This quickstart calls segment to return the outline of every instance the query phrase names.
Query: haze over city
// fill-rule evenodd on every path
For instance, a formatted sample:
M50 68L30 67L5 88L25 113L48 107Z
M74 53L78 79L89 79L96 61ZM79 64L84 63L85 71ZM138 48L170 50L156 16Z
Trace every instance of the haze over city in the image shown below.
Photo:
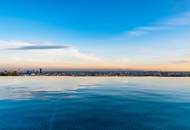
M38 68L58 70L67 69L73 70L80 69L99 69L103 70L112 69L153 70L176 71L190 71L190 1L188 0L128 0L103 0L90 1L86 0L33 0L29 1L23 0L6 0L0 2L0 65L2 70L9 69L19 69Z

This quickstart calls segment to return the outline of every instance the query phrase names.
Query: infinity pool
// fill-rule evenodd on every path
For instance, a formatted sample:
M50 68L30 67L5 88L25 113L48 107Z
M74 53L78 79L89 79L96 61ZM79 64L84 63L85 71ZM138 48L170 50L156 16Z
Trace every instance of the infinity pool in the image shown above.
M0 77L0 130L190 130L190 78L176 78L136 77Z

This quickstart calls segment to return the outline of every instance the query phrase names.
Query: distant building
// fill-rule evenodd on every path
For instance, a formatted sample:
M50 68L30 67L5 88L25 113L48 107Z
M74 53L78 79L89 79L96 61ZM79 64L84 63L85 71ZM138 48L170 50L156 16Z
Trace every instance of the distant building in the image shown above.
M42 68L40 68L40 73L42 73Z

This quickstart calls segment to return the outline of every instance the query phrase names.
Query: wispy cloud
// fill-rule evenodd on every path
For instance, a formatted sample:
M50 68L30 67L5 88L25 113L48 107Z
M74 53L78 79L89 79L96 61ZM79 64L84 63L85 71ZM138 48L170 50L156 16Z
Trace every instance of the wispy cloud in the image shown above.
M48 43L38 44L38 42L30 42L24 41L26 42L12 41L0 41L0 48L2 52L0 56L1 61L0 64L2 66L8 67L6 65L18 67L20 66L25 68L29 67L30 68L34 67L55 68L112 68L117 67L115 68L120 68L127 65L128 63L128 59L126 58L121 58L121 57L114 60L106 57L98 56L92 53L86 53L71 45L66 46L64 45L59 45L55 43ZM30 53L28 52L30 49Z
M138 27L128 31L127 34L133 36L138 36L150 33L157 32L155 31L169 30L179 27L186 26L190 25L190 10L189 12L185 12L179 15L167 18L167 19L157 22L149 26L146 26Z
M8 64L16 66L21 66L26 67L33 66L56 67L62 68L67 67L93 67L97 65L98 63L100 66L106 63L103 60L95 55L87 53L82 52L76 48L70 45L63 45L55 43L36 42L24 41L26 42L20 41L0 41L0 48L3 53L0 55L0 59L2 59L0 63L0 65L4 64ZM26 52L30 50L30 53Z
M0 43L0 49L3 50L19 50L17 51L22 50L47 50L64 49L72 47L68 45L56 44L58 43L45 42L29 41L5 41L1 40Z
M189 12L185 12L177 16L173 17L171 17L163 22L163 25L168 26L174 26L172 27L183 26L190 25L190 10Z
M171 63L178 64L186 64L190 63L190 60L174 60L176 61L171 61Z
M155 26L151 26L139 27L135 29L128 32L129 35L137 36L146 34L151 32L164 30L168 30L173 28L174 27L164 26L159 26L153 25Z
M57 45L29 45L27 46L23 46L15 48L7 48L7 50L42 50L57 49L65 49L70 47L71 46Z

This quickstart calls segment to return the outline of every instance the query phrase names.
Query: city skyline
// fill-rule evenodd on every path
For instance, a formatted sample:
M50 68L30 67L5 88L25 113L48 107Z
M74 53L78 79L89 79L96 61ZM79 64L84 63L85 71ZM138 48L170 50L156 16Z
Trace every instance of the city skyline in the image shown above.
M141 1L137 0L94 0L90 1L84 0L45 0L35 0L31 1L19 0L8 0L0 2L0 7L0 65L2 70L9 69L21 69L40 68L54 70L70 69L76 70L90 69L109 70L115 69L121 70L125 69L130 70L147 70L180 71L190 71L190 1L186 0L158 0L160 1L145 0Z

